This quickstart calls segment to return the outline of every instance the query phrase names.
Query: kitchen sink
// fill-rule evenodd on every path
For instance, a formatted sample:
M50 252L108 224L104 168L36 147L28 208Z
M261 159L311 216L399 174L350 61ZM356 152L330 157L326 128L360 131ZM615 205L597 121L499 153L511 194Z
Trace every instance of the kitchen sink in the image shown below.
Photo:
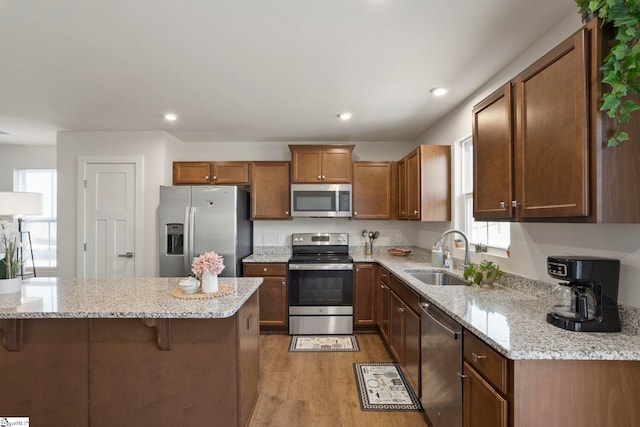
M444 271L425 271L405 270L405 272L426 284L431 285L466 285L466 281L456 276Z

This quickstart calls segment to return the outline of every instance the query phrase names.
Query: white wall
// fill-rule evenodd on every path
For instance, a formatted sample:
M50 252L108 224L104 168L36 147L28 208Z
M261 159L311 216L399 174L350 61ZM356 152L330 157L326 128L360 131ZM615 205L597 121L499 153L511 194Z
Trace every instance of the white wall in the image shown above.
M56 169L56 147L53 145L28 145L0 144L0 191L13 191L13 177L14 169Z
M157 245L156 220L159 197L159 185L171 185L171 160L180 154L181 142L164 132L62 132L58 134L57 149L58 179L58 260L58 277L72 277L76 275L77 241L77 211L78 196L76 192L77 182L78 156L123 156L138 155L144 158L143 187L144 231L144 245L143 270L145 276L157 276Z
M550 255L591 255L618 258L622 261L619 302L636 307L640 307L640 225L584 224L531 224L511 223L511 249L509 258L495 258L485 254L480 257L495 259L506 271L551 283L555 281L546 274L546 257ZM582 27L578 14L571 14L556 27L519 56L512 63L474 93L470 98L440 121L419 139L420 143L439 144L450 144L470 135L472 126L471 113L473 105L500 87L560 42ZM442 231L447 224L433 224L425 223L420 225L419 246L430 247L433 237Z

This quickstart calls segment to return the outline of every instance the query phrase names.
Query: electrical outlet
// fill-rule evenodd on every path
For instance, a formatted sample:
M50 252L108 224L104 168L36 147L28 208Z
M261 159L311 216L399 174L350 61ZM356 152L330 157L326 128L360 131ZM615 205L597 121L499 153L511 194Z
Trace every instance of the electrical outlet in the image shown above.
M280 243L284 243L285 241L285 236L286 238L285 234L278 234L278 242Z
M402 241L402 235L400 233L396 233L395 236L395 242L397 243L401 243Z

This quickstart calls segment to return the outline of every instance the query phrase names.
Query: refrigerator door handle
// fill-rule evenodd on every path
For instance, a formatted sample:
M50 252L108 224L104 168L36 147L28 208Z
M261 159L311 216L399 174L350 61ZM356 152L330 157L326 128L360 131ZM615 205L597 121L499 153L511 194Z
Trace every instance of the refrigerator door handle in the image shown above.
M191 240L190 231L191 227L190 220L190 207L185 207L184 228L184 240L183 244L184 252L184 272L186 276L190 276L190 267L189 263L191 262Z
M192 206L189 209L189 226L188 230L189 236L189 257L187 263L187 267L186 271L189 275L191 271L191 264L194 257L195 259L195 216L196 208Z

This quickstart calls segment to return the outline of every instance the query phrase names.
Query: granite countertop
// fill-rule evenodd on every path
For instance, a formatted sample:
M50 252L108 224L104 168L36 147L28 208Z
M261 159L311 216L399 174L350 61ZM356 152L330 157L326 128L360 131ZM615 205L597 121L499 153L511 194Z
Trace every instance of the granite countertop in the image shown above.
M635 331L623 329L621 333L578 333L564 330L546 322L548 304L532 295L498 285L493 289L487 290L472 286L440 286L426 285L409 274L404 270L433 270L427 252L415 252L405 257L397 257L382 253L375 253L369 257L357 252L351 254L355 262L377 262L406 283L417 293L444 311L503 355L514 360L558 359L575 360L633 360L640 361L640 336ZM249 257L245 262L285 262L278 256L261 255L259 261ZM462 270L458 268L450 272L462 277Z
M0 319L55 318L224 318L233 316L261 285L263 278L243 278L219 277L219 283L232 285L234 290L230 295L200 300L184 300L173 297L170 293L179 283L182 278L156 278L88 279L33 278L23 281L22 293L0 295Z

